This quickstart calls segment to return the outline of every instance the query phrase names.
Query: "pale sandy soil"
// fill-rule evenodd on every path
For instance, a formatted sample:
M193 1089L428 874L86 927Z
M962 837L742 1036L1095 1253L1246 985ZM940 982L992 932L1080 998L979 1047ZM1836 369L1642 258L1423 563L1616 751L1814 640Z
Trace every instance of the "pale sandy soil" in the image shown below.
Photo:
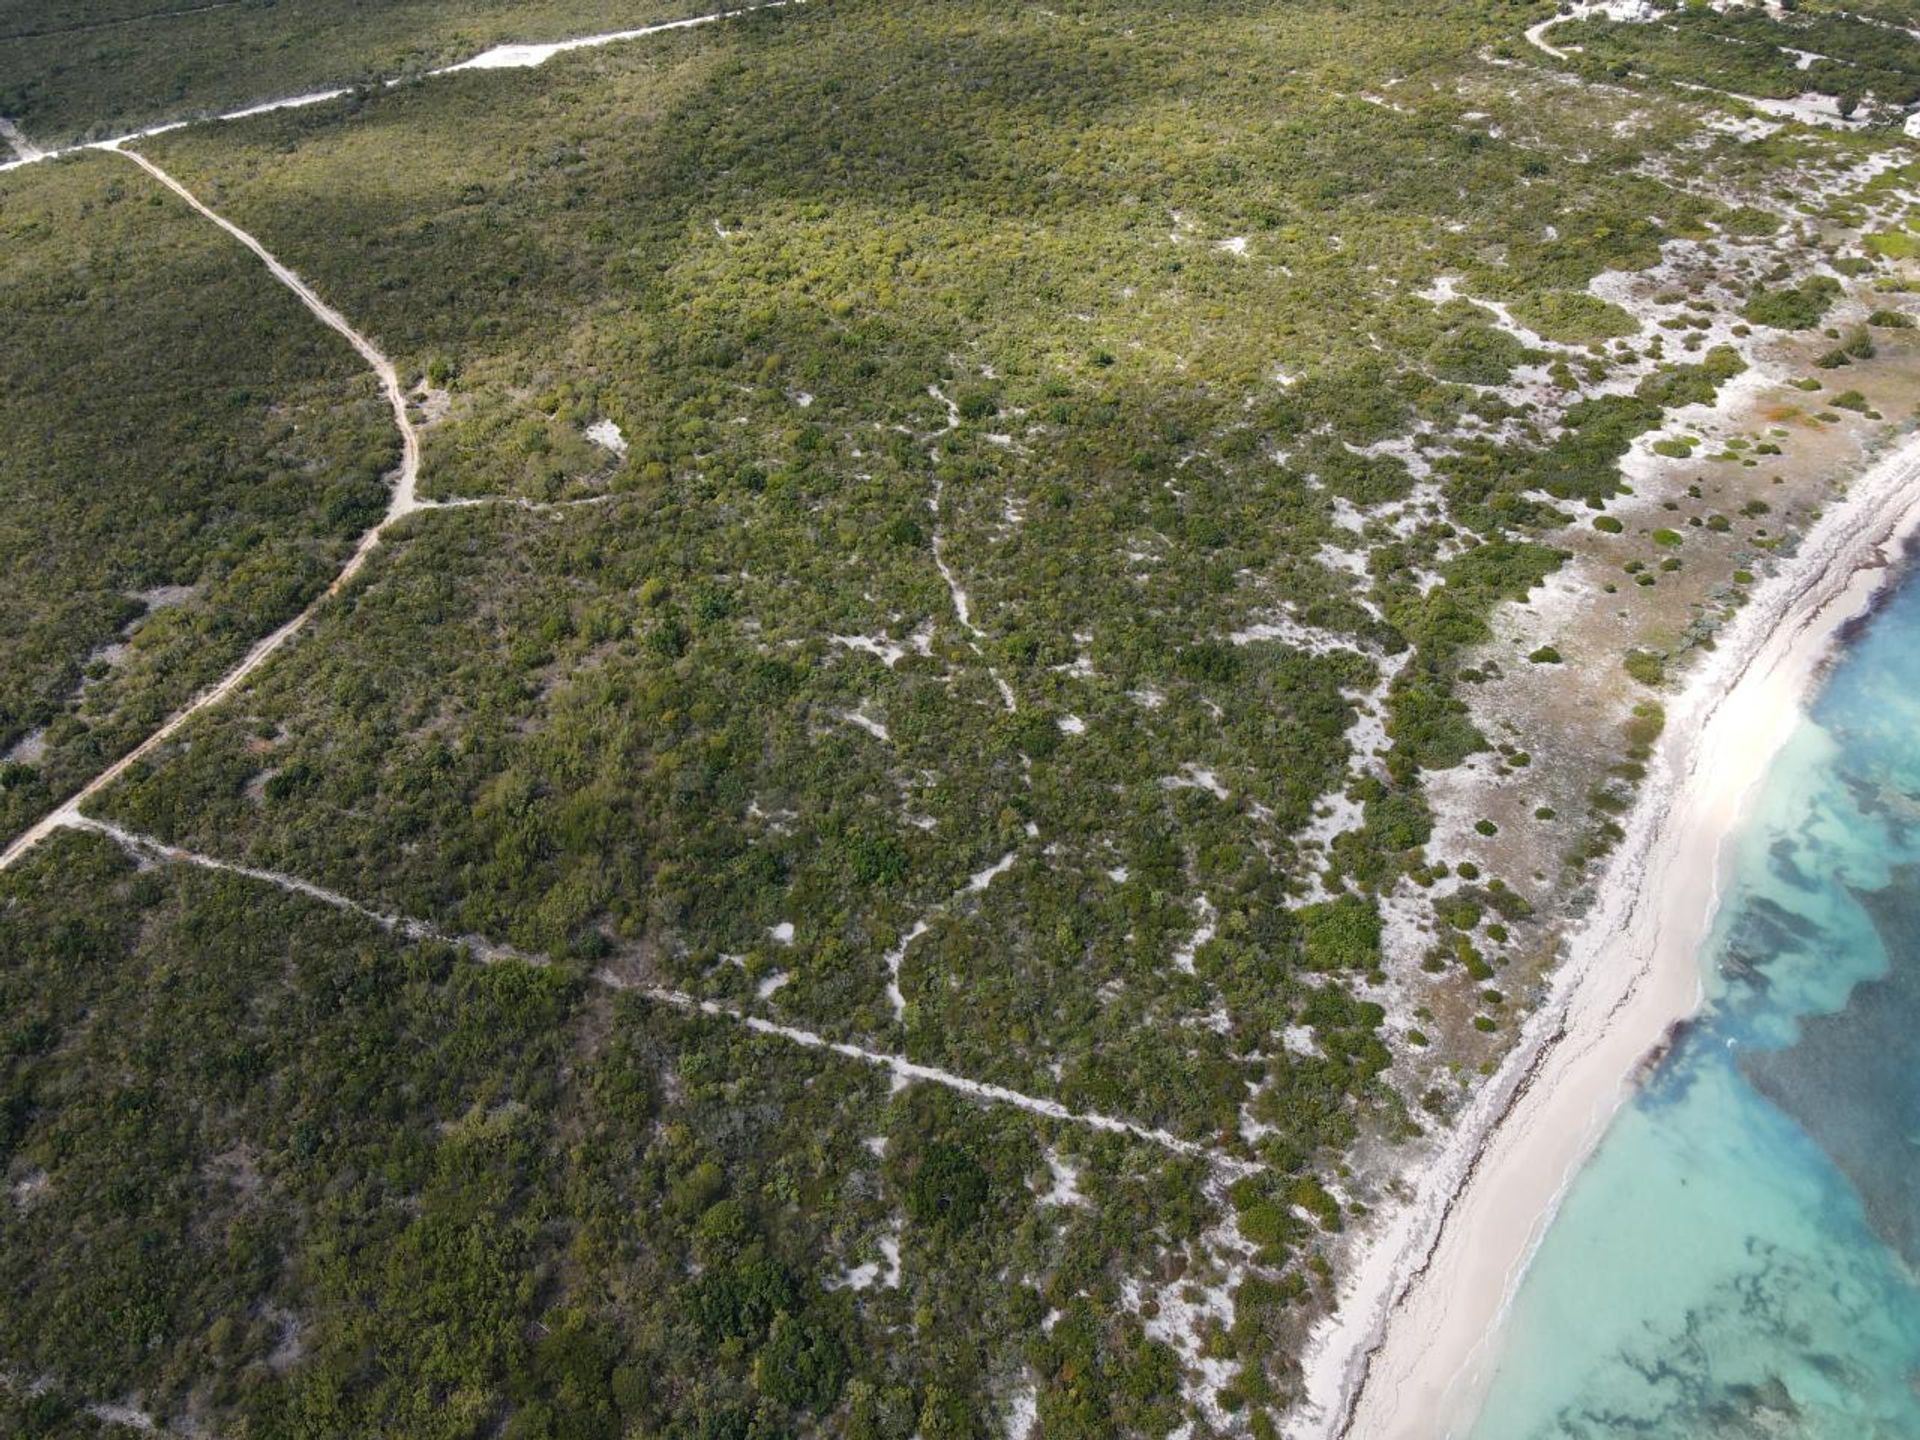
M1450 1123L1445 1141L1419 1165L1379 1230L1350 1257L1340 1306L1308 1355L1309 1415L1321 1432L1377 1440L1436 1440L1469 1424L1495 1353L1499 1320L1562 1191L1628 1092L1640 1061L1698 1001L1697 955L1716 899L1722 841L1738 822L1746 797L1791 729L1837 630L1868 603L1904 537L1920 527L1920 439L1910 437L1832 504L1832 492L1865 463L1863 444L1886 427L1851 418L1828 425L1788 411L1820 411L1823 396L1804 396L1779 382L1801 368L1786 354L1706 429L1723 435L1788 428L1787 453L1753 468L1637 458L1630 468L1637 496L1613 511L1628 527L1620 536L1578 535L1576 560L1528 604L1504 610L1493 646L1505 675L1475 699L1477 718L1510 717L1517 733L1557 736L1571 763L1500 780L1466 778L1451 818L1437 795L1448 854L1467 849L1491 873L1511 874L1523 854L1537 864L1540 898L1561 885L1552 837L1530 814L1543 795L1565 807L1554 780L1584 786L1634 700L1653 696L1613 668L1631 645L1672 645L1691 620L1728 609L1710 585L1743 561L1765 575L1675 696L1662 695L1670 719L1631 819L1563 959L1503 1064ZM1767 495L1773 513L1721 535L1685 528L1689 580L1664 574L1652 593L1622 584L1618 597L1595 594L1627 555L1645 555L1649 527L1685 523L1663 506L1691 477L1712 474L1725 492L1687 506L1732 511L1740 495ZM1911 343L1892 344L1877 363L1828 376L1826 395L1857 387L1891 417L1905 414L1920 383ZM1751 542L1768 525L1773 535L1805 534L1792 557L1775 561ZM1551 639L1580 665L1530 667L1524 648ZM1475 837L1463 822L1476 813L1500 819L1498 838Z
M1674 1023L1692 1012L1700 992L1698 953L1717 903L1727 841L1770 762L1801 718L1803 702L1842 625L1865 610L1907 538L1920 530L1920 441L1908 439L1820 523L1792 563L1764 585L1681 695L1647 790L1555 989L1497 1079L1483 1089L1458 1138L1424 1173L1396 1265L1412 1278L1384 1316L1384 1340L1366 1362L1366 1383L1349 1425L1338 1432L1378 1440L1435 1440L1469 1424L1487 1378L1500 1317L1566 1186L1622 1101L1642 1060Z

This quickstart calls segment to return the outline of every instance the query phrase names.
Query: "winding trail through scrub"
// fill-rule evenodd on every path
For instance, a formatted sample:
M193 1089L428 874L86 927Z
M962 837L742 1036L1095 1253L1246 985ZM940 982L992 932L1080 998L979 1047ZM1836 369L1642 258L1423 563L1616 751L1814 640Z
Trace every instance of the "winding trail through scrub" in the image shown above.
M984 1103L1003 1104L1040 1117L1142 1141L1182 1157L1199 1160L1233 1178L1261 1172L1264 1167L1163 1130L1099 1112L1077 1111L1059 1102L976 1080L890 1052L869 1049L669 988L636 981L603 968L590 978L609 989L637 994L657 1004L737 1023L757 1033L885 1070L900 1084L920 1082L938 1085ZM137 859L191 866L269 885L371 922L389 932L414 941L432 941L458 947L485 964L514 961L546 968L550 959L476 936L451 934L423 920L383 911L326 887L277 871L249 866L178 847L102 820L63 811L46 821L48 832L63 829L95 834L113 841ZM987 873L1000 873L1004 861Z
M408 415L406 399L392 361L250 234L209 208L185 186L146 157L115 144L102 146L126 157L259 257L274 277L291 290L320 321L343 336L377 375L402 441L402 462L394 477L386 514L362 535L346 563L327 588L296 615L254 645L236 666L173 714L145 740L100 773L48 815L17 837L0 855L0 872L8 869L58 829L80 819L82 805L120 778L128 769L174 736L193 716L233 695L254 672L306 627L321 608L362 570L388 528L422 507L416 492L420 455L418 435Z
M944 487L937 474L939 455L937 447L928 453L936 468L932 492L927 503L933 517L930 544L933 560L949 591L952 606L959 624L968 633L970 649L985 660L980 642L988 639L987 634L973 621L970 598L945 559L940 525ZM926 391L946 408L947 420L937 435L949 434L959 428L962 418L959 406L936 385L929 385ZM985 666L1008 712L1016 713L1019 708L1015 692L990 661Z
M1556 60L1565 61L1571 59L1568 52L1553 45L1544 38L1547 30L1572 17L1557 13L1525 30L1525 39L1533 46Z

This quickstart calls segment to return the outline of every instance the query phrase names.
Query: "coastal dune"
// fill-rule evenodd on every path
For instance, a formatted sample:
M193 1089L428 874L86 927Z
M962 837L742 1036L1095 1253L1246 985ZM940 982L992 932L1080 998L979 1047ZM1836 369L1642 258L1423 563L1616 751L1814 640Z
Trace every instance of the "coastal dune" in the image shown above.
M1450 1139L1420 1172L1413 1196L1358 1257L1337 1316L1308 1358L1308 1383L1326 1434L1358 1440L1443 1440L1468 1434L1498 1358L1500 1325L1527 1264L1573 1179L1653 1053L1697 1007L1702 992L1699 955L1717 909L1728 841L1773 759L1801 720L1805 702L1838 638L1890 580L1905 544L1920 530L1920 437L1909 435L1812 528L1799 550L1760 586L1675 698L1638 805L1543 1005L1531 1016L1517 1048L1462 1115Z

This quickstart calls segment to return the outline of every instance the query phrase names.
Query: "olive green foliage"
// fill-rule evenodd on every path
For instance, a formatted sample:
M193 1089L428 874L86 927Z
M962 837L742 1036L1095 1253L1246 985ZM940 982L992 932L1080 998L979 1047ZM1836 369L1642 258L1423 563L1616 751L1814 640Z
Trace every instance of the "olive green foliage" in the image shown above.
M1618 459L1674 407L1710 398L1738 360L1678 352L1636 390L1577 401L1633 327L1584 291L1597 272L1655 264L1665 241L1751 226L1711 194L1655 180L1632 149L1504 142L1465 118L1536 4L1090 0L1056 10L971 0L820 0L507 73L462 74L140 142L436 389L421 485L432 497L604 501L586 508L465 507L411 517L291 649L104 794L99 812L171 843L308 878L373 906L546 959L484 966L235 878L128 868L74 836L4 883L8 1179L48 1178L26 1224L0 1234L3 1367L55 1378L61 1396L143 1393L239 1434L977 1437L999 1431L1010 1386L1031 1382L1045 1436L1166 1435L1194 1416L1194 1379L1149 1331L1154 1296L1198 1273L1225 1217L1200 1162L883 1072L600 983L665 987L716 1007L1168 1131L1261 1167L1231 1202L1259 1256L1204 1350L1237 1366L1226 1400L1263 1423L1292 1397L1301 1337L1326 1301L1324 1235L1348 1223L1332 1170L1360 1134L1407 1134L1383 1006L1360 997L1381 966L1380 893L1426 862L1422 777L1484 747L1459 688L1496 605L1523 598L1566 558L1554 535L1619 491ZM249 82L261 15L246 10L228 50L126 41L125 105L189 104ZM306 62L406 66L357 6ZM1542 351L1471 300L1432 300L1437 276L1591 352ZM14 82L48 124L74 123L90 91L30 75ZM369 498L392 435L323 448ZM1383 763L1352 753L1358 696L1385 688ZM1340 794L1364 817L1322 850L1302 832ZM1455 913L1523 918L1525 901L1489 879ZM1060 1158L1071 1158L1085 1204L1037 1201ZM424 0L418 33L421 56L457 46ZM1462 930L1445 970L1493 971ZM221 610L238 645L268 616ZM486 27L570 13L506 6ZM622 427L624 455L588 438L600 420Z
M32 138L43 144L125 133L157 121L236 108L281 96L408 75L462 60L502 42L552 40L676 19L711 7L685 0L496 0L480 5L443 0L384 0L376 5L347 0L310 0L166 5L125 0L87 0L50 9L34 0L0 2L0 114L15 118Z
M785 11L507 76L468 76L155 142L164 162L248 224L412 365L451 377L453 417L427 435L429 490L624 497L576 517L424 517L338 621L111 802L142 828L319 877L349 892L548 952L590 957L645 944L676 983L750 1004L756 977L789 972L771 1008L834 1032L898 1044L881 957L922 916L931 926L901 961L905 1042L919 1059L1205 1135L1231 1124L1250 1074L1235 1050L1287 1007L1300 942L1286 906L1298 883L1289 840L1344 771L1350 691L1375 675L1362 647L1422 649L1395 692L1396 791L1340 856L1344 874L1382 884L1425 822L1403 793L1420 766L1453 763L1480 743L1452 694L1451 669L1498 599L1521 595L1559 556L1510 532L1559 520L1519 494L1542 480L1527 443L1479 452L1470 478L1486 542L1370 617L1313 551L1338 539L1331 499L1378 505L1410 489L1405 463L1356 450L1466 406L1471 389L1383 361L1369 334L1475 367L1519 358L1471 310L1375 299L1353 314L1319 300L1382 265L1414 279L1461 272L1472 290L1576 289L1596 268L1655 259L1654 210L1687 224L1689 201L1570 165L1553 211L1566 241L1517 240L1493 267L1484 240L1542 233L1518 152L1456 144L1448 130L1291 84L1277 135L1270 79L1206 60L1262 45L1307 68L1345 63L1356 45L1478 63L1453 20L1403 33L1336 12L1276 36L1249 7L1196 3L1173 17L1125 5L1088 11L1089 28L956 6ZM1239 135L1248 164L1235 174L1155 163L1199 121L1174 105L1112 110L1113 95L1170 96L1202 83L1214 97L1206 133ZM1276 605L1355 638L1351 652L1227 641ZM1141 219L1157 208L1244 231L1259 265ZM1353 171L1353 141L1434 148L1446 164ZM403 225L368 184L401 134L410 155ZM1167 965L1204 894L1223 919L1189 975ZM600 415L622 424L632 450L611 467L577 438ZM985 634L976 654L932 553L936 537ZM892 666L824 639L879 633L910 652ZM1234 1030L1143 1023L1226 1005ZM1005 853L1017 863L985 891L944 902ZM843 719L856 710L887 725L883 743ZM1276 358L1306 371L1297 386L1273 383ZM1405 562L1430 559L1442 536L1421 534ZM790 950L766 939L785 920L799 927ZM1182 779L1211 773L1227 799ZM995 675L1022 705L1005 716Z
M165 715L321 590L345 556L347 542L385 508L381 474L398 460L391 422L360 360L242 250L122 158L102 155L20 171L0 198L0 487L8 500L0 515L0 756L39 731L16 764L0 763L0 837L8 837L150 732Z
M1590 294L1550 291L1517 302L1513 307L1514 317L1547 339L1572 344L1634 335L1640 330L1639 323L1620 307Z
M1302 908L1297 914L1303 930L1304 958L1309 967L1318 970L1371 969L1378 963L1381 927L1377 910L1353 897L1344 898Z
M514 962L484 967L443 946L403 944L363 921L236 877L134 868L102 839L67 836L3 882L0 1165L15 1193L0 1241L0 1340L10 1368L54 1379L45 1398L0 1395L9 1435L90 1435L73 1398L139 1393L163 1420L192 1407L228 1434L605 1436L805 1433L829 1413L833 1431L905 1439L931 1403L971 1436L994 1423L993 1376L1027 1358L1034 1303L1080 1307L1063 1347L1086 1326L1103 1380L1062 1359L1043 1373L1042 1406L1118 1416L1129 1428L1177 1415L1177 1367L1116 1304L1073 1296L1111 1266L1135 1266L1210 1222L1195 1168L1114 1139L1073 1136L1085 1202L1071 1212L1037 1206L1024 1181L1053 1137L1028 1117L921 1090L890 1098L882 1073ZM902 1288L844 1289L842 1274L877 1249L901 1209ZM923 1221L917 1198L937 1171L947 1200ZM1006 1277L1054 1275L1039 1293ZM953 1225L957 1194L968 1196L970 1223Z
M1664 659L1660 656L1648 651L1638 649L1629 652L1622 663L1628 674L1643 684L1656 687L1664 682L1665 674Z
M1812 329L1819 324L1839 293L1839 283L1828 276L1815 276L1792 288L1758 288L1749 298L1741 313L1749 321L1788 330Z

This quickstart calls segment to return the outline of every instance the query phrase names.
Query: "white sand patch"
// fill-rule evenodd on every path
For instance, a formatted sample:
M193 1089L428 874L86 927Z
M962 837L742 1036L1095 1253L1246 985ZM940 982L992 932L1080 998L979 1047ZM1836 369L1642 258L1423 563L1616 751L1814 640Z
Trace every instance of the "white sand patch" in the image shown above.
M883 635L842 635L836 634L829 637L832 644L870 654L881 660L889 668L893 668L909 653L906 646Z
M150 612L173 608L193 600L199 594L199 587L192 585L160 585L144 591L132 592L132 596Z
M1217 912L1209 898L1203 894L1195 902L1197 926L1194 932L1173 951L1172 959L1176 969L1189 974L1195 973L1195 961L1198 951L1213 940L1217 932Z
M1058 728L1064 733L1071 735L1079 735L1085 733L1087 727L1085 722L1080 716L1070 713L1057 718L1056 723Z
M1873 117L1871 107L1863 105L1850 116L1841 114L1839 98L1813 91L1786 98L1751 96L1678 80L1669 80L1670 84L1681 90L1724 97L1783 120L1813 126L1845 130L1859 130L1871 123Z
M5 760L10 763L26 765L38 765L44 757L46 749L46 734L44 726L33 730L20 738L6 753Z
M1753 115L1739 116L1714 113L1702 122L1707 129L1730 136L1743 143L1754 143L1769 138L1784 128L1782 123Z
M25 163L35 162L45 157L45 152L31 143L13 121L0 116L0 141L5 141L14 152L19 161Z
M763 0L758 4L731 12L723 11L631 29L581 37L543 44L508 44L494 47L467 60L428 73L434 76L462 72L536 67L561 54L582 49L599 47L668 32L710 24L750 9L775 9L790 4L803 4L806 0Z
M1095 677L1095 669L1085 647L1090 645L1093 637L1090 633L1075 632L1074 639L1079 648L1073 660L1064 664L1049 666L1050 672L1061 674L1077 679L1090 679Z
M1240 1234L1237 1219L1215 1186L1208 1186L1212 1198L1225 1207L1228 1219L1204 1232L1190 1248L1193 1262L1183 1278L1151 1291L1158 1313L1141 1319L1147 1335L1168 1345L1180 1356L1183 1368L1182 1395L1199 1410L1213 1434L1241 1434L1239 1418L1222 1404L1222 1394L1230 1390L1236 1371L1234 1363L1209 1353L1209 1336L1231 1328L1235 1313L1233 1295L1249 1272L1251 1248ZM1149 1292L1131 1276L1122 1283L1121 1302L1137 1314Z
M976 654L982 653L978 642L988 637L972 620L971 599L945 559L944 539L939 522L943 492L942 482L936 477L927 503L934 517L930 545L936 567L946 584L957 620L970 637L969 643ZM989 663L988 672L1009 714L1018 711L1017 699L1011 687ZM948 410L948 431L960 425L959 408L936 386L929 386L929 393L943 402Z
M1335 546L1329 542L1322 542L1315 552L1315 558L1325 569L1348 574L1359 580L1370 582L1369 562L1371 553L1369 549L1361 548L1348 549Z
M1087 1205L1088 1201L1079 1188L1080 1169L1060 1155L1056 1148L1049 1147L1044 1154L1051 1179L1051 1188L1037 1197L1038 1204L1063 1207L1079 1207Z
M159 1426L155 1418L144 1409L130 1403L96 1403L83 1407L90 1417L105 1424L147 1433L158 1433Z
M969 877L964 893L983 893L989 888L994 880L1011 869L1017 858L1015 852L1008 852L991 865Z
M1181 766L1181 772L1177 775L1162 777L1158 782L1162 788L1171 789L1194 788L1203 789L1223 801L1230 798L1231 793L1212 770L1190 763Z
M1127 697L1143 708L1151 711L1161 708L1165 702L1165 695L1157 689L1150 687L1146 687L1127 692Z
M898 1289L901 1281L900 1224L896 1219L891 1230L876 1241L879 1258L852 1267L836 1280L826 1281L826 1288L864 1291L878 1286L889 1289Z
M924 658L932 655L932 630L929 622L916 629L903 643L885 634L861 635L830 635L829 642L838 646L867 653L881 660L889 669L893 668L910 653Z
M1230 634L1229 639L1233 645L1240 646L1267 641L1278 641L1295 649L1315 655L1324 655L1341 651L1358 651L1362 647L1349 636L1305 624L1284 613L1275 613L1269 618L1258 621Z
M584 432L586 438L617 456L625 456L628 451L628 443L620 426L614 420L603 418L589 425Z
M929 931L929 925L925 919L915 921L913 926L883 958L888 972L886 992L895 1020L905 1022L906 1002L899 985L900 970L907 952L913 942Z
M1368 523L1368 515L1344 496L1336 496L1332 503L1330 517L1334 525L1357 535L1364 533Z
M1033 1384L1027 1382L1011 1394L1005 1427L1006 1440L1030 1440L1038 1422L1037 1391Z
M775 943L783 946L792 945L795 935L795 925L789 921L783 921L769 927L768 932L769 938Z
M792 979L790 972L776 971L760 981L756 988L756 997L763 1001L768 1000Z
M863 708L853 711L841 712L840 718L882 741L890 742L891 738L888 728L882 723L866 713Z
M991 865L973 874L947 901L930 909L883 958L888 974L886 993L896 1021L905 1021L906 1000L899 984L901 968L908 950L916 940L929 931L931 919L941 914L952 904L968 896L984 893L998 877L1012 868L1018 858L1015 852L1008 852Z
M34 1167L10 1186L10 1195L15 1205L23 1209L32 1206L50 1187L49 1175L42 1169Z
M1216 248L1224 253L1243 258L1247 255L1249 242L1246 236L1234 236L1217 242Z

